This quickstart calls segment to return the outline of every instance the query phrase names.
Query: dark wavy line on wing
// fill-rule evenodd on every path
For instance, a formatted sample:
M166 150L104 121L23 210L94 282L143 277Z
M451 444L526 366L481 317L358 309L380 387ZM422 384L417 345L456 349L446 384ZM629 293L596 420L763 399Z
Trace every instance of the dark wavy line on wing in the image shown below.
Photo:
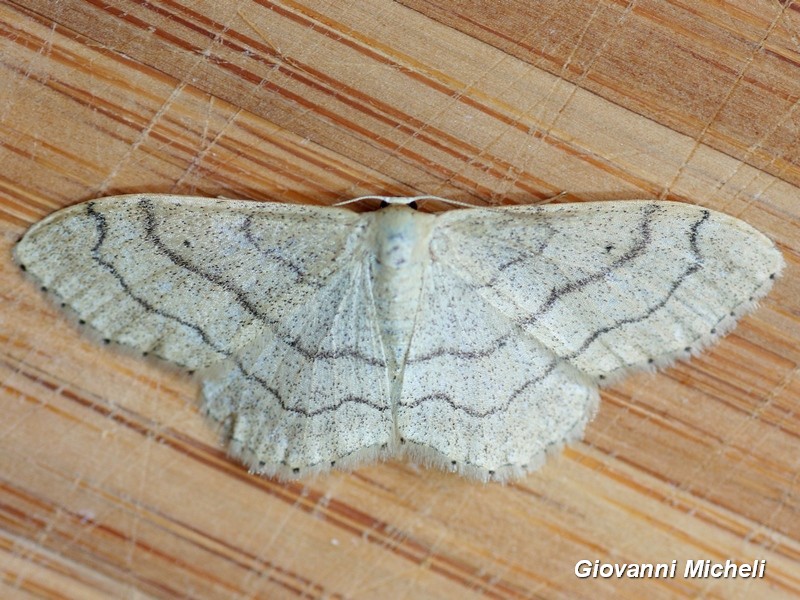
M384 359L366 356L362 353L353 350L343 349L332 351L312 351L301 345L299 338L289 339L284 338L283 340L286 345L292 348L305 358L311 361L323 359L333 360L341 358L356 358L366 364L383 368L387 365Z
M416 364L434 359L443 356L474 360L490 356L505 345L507 341L513 337L514 332L509 332L492 341L489 345L479 350L470 350L468 351L455 349L445 348L438 349L427 354L407 360L405 364Z
M480 289L493 287L504 271L515 265L530 259L531 256L540 256L544 250L549 244L555 234L554 228L546 220L540 224L547 230L547 236L540 243L536 249L531 252L521 249L520 254L514 258L499 266L487 282L475 285L475 289Z
M252 231L252 215L247 215L242 226L242 230L246 240L264 256L274 260L284 266L294 274L295 278L295 283L299 283L307 277L307 273L298 265L292 261L284 257L273 248L263 248L255 238Z
M267 383L264 379L247 371L238 359L232 358L233 361L238 370L242 373L243 377L249 381L257 383L260 387L271 394L275 399L281 408L287 412L301 415L305 417L312 417L327 413L336 411L343 406L347 404L358 404L366 406L380 412L384 412L390 409L388 402L384 405L378 404L366 398L359 396L349 395L332 405L324 406L312 410L289 406L284 400L278 391Z

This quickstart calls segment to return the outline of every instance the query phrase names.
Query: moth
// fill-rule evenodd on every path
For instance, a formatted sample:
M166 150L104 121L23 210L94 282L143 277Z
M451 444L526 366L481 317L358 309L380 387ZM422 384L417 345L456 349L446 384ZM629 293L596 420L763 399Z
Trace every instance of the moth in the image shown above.
M432 215L409 207L414 198L384 198L389 206L361 215L348 209L148 194L108 197L62 209L32 226L14 249L19 265L104 340L171 362L195 373L201 382L203 411L220 427L231 453L255 472L287 479L401 455L481 480L517 478L540 466L548 453L579 437L598 406L598 388L632 371L657 368L691 356L722 336L767 293L784 262L771 240L740 220L700 207L677 202L620 201L455 209Z

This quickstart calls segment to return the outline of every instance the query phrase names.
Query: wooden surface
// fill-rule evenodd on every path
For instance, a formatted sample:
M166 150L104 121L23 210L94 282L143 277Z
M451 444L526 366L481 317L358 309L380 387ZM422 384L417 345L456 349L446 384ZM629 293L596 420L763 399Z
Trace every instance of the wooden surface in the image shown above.
M800 3L795 1L667 2L644 1L353 1L23 0L0 3L0 243L0 344L0 598L435 598L790 597L800 594L800 286L797 281L800 228ZM433 193L476 204L534 202L564 190L569 201L653 197L694 202L743 218L778 242L789 268L759 309L709 353L657 375L637 375L604 392L600 413L580 442L515 486L483 485L394 461L290 485L252 476L227 458L197 410L195 385L185 378L88 342L13 268L9 249L26 227L59 207L114 193L149 191L325 204L358 195ZM573 567L581 558L615 563L767 559L764 579L577 579Z

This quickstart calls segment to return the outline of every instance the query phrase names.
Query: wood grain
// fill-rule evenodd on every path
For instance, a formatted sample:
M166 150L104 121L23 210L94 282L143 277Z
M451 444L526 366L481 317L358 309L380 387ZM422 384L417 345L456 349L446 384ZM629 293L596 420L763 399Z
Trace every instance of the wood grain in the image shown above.
M797 281L800 213L800 4L793 2L537 1L368 0L363 2L116 0L25 0L0 3L0 244L0 341L0 596L12 598L360 598L791 597L800 594L800 286ZM743 218L778 242L789 267L761 307L709 353L656 375L641 374L605 391L600 413L580 442L515 486L481 485L397 461L289 485L253 476L227 458L197 410L195 384L176 374L96 345L83 336L14 269L9 249L27 226L54 210L95 196L146 191L326 204L362 194L438 194L473 203L530 203L566 190L569 201L653 197L698 203ZM573 574L576 561L661 562L703 559L768 562L764 579L579 579Z

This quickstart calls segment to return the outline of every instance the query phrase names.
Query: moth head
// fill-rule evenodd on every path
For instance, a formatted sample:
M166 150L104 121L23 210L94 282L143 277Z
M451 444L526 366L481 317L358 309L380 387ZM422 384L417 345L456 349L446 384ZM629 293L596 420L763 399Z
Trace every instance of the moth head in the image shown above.
M385 198L381 200L379 208L386 208L386 207L399 204L407 206L414 210L418 210L418 206L417 201L413 198L396 198L392 200L408 200L408 202L391 202Z

